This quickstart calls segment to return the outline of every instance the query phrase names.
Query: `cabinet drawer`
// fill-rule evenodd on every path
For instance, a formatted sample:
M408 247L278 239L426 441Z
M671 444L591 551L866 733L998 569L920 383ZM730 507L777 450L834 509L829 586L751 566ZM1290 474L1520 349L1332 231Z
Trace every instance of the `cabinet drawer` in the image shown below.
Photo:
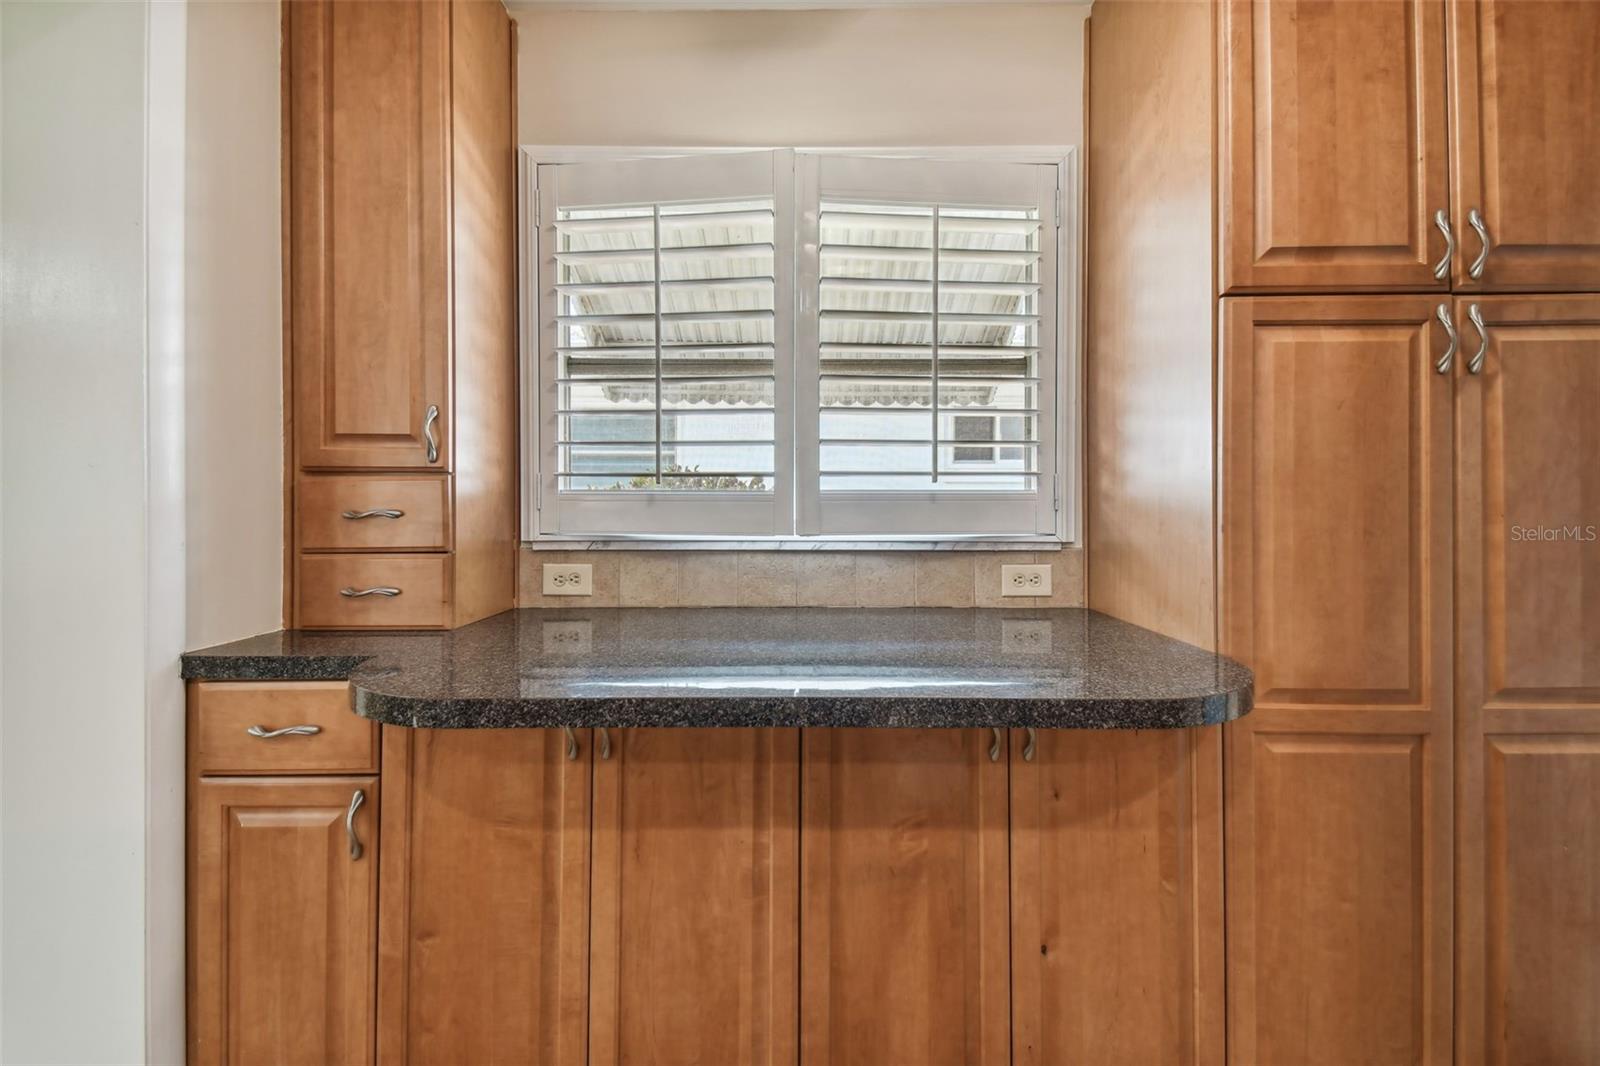
M340 682L196 682L191 689L194 772L202 774L325 772L371 772L377 769L378 724L359 717L351 710L348 684ZM315 731L259 736L300 726Z
M448 547L448 479L440 476L408 477L381 476L306 476L297 483L298 546L307 550L396 550L417 551L442 550Z
M298 626L305 628L432 628L446 625L446 584L448 557L441 555L300 555L297 571Z

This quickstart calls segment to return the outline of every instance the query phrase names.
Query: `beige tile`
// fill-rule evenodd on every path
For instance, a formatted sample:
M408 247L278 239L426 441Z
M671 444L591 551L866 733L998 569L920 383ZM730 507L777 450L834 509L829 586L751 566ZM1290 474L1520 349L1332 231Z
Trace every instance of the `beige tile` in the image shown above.
M858 602L855 557L847 553L804 553L797 556L797 604L801 606L856 606Z
M542 579L540 559L545 553L522 549L517 552L517 572L518 582L517 605L521 607L538 606L535 601L539 599L539 590Z
M679 553L666 551L620 552L619 575L619 605L624 606L655 607L674 607L679 605L681 563Z
M915 556L909 553L883 553L879 554L859 554L855 556L857 598L861 607L907 607L915 605Z
M977 607L1032 607L1040 605L1041 597L1003 597L1001 581L1002 565L1026 565L1045 561L1045 557L1037 557L1034 553L1002 551L974 553L974 600Z
M740 552L737 561L737 603L741 606L794 606L797 598L796 588L797 560L794 555L781 552Z
M680 566L679 591L679 606L690 607L733 606L737 604L737 553L720 551L702 551L683 551Z
M1052 596L1040 599L1041 604L1056 607L1082 607L1085 601L1084 551L1078 548L1069 548L1050 554L1040 554L1039 561L1049 561L1052 565Z
M918 554L915 573L916 588L915 603L922 607L970 607L974 605L974 569L973 554L964 552L937 552Z

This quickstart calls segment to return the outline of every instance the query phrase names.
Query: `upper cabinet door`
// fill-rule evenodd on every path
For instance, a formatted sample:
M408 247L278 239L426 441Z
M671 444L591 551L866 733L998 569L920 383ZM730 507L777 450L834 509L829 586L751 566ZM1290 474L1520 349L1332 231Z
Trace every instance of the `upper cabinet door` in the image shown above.
M1513 0L1451 0L1453 161L1455 226L1463 246L1455 268L1457 288L1500 290L1600 291L1600 121L1595 112L1600 92L1600 4L1590 0L1553 0L1536 3Z
M1438 290L1448 288L1447 239L1438 212L1447 212L1445 39L1442 0L1257 0L1229 0L1221 14L1220 190L1223 292Z
M449 5L429 2L339 3L310 0L287 6L289 332L298 461L302 468L449 468L449 445L448 195Z

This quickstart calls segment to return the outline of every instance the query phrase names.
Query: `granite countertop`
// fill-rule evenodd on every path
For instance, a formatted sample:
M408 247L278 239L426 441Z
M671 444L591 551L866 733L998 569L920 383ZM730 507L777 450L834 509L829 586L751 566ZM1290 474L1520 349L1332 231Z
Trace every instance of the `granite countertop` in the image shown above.
M1239 718L1251 708L1253 675L1230 659L1093 611L1078 609L593 608L512 610L451 632L351 633L275 632L184 655L183 678L210 680L350 680L355 713L386 724L432 728L684 726L1174 728L1213 724Z

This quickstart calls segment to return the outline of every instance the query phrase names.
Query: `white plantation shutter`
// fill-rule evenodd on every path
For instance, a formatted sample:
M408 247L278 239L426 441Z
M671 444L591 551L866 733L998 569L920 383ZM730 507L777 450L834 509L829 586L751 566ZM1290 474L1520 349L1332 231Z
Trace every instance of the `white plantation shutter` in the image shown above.
M538 170L540 355L537 405L541 463L538 497L541 531L570 535L773 535L792 531L792 152L758 152L619 162L543 165Z
M798 175L800 234L796 359L797 461L800 534L835 535L1049 534L1056 532L1057 281L1056 167L1052 165L937 161L801 154Z

